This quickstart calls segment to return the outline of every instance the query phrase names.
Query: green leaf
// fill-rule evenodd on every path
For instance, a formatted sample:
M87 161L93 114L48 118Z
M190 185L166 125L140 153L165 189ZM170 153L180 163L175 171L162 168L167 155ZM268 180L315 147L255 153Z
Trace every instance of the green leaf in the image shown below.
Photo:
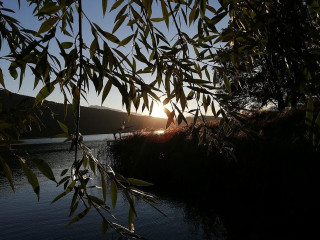
M88 158L86 154L84 152L83 157L83 164L84 168L86 168L88 163Z
M80 220L90 211L91 207L87 208L83 211L80 213L67 224L67 226L69 226L76 222L78 222Z
M132 207L130 205L128 216L128 227L130 230L134 230L132 228L135 215L135 213Z
M93 202L101 206L105 205L105 202L102 200L92 195L88 195L92 202Z
M103 15L104 17L106 12L107 6L107 0L102 0L102 5Z
M37 178L33 172L27 165L23 159L19 159L22 169L24 172L28 180L28 181L32 187L37 196L37 197L39 201L40 195L40 188L39 183Z
M105 176L102 168L99 168L99 171L101 175L101 183L103 195L104 202L106 202L107 192L107 186Z
M115 209L117 201L117 186L114 180L112 180L111 183L111 197L112 205L113 209Z
M0 165L4 172L6 176L6 177L8 180L13 191L15 190L14 188L14 184L12 176L12 173L10 168L4 160L0 157Z
M90 57L93 58L93 56L95 53L98 48L99 50L99 46L97 38L94 38L94 39L91 44L90 47Z
M94 160L90 157L89 158L89 165L93 173L96 174L95 169L95 164Z
M109 79L104 88L102 96L102 103L101 103L102 105L108 95L110 91L112 86L112 81L113 83L112 79Z
M63 132L68 133L68 127L64 124L58 120L57 121L60 127Z
M72 208L70 210L69 217L71 217L73 215L77 208L79 203L79 201L77 201L73 206L72 204Z
M5 89L5 84L2 70L0 67L0 83Z
M116 23L113 28L112 33L116 32L118 28L122 25L124 21L127 17L127 15L123 15Z
M197 4L195 3L189 15L189 27L195 19L195 15L197 7Z
M165 18L165 22L168 29L169 29L169 14L167 10L167 7L164 1L165 0L161 0L161 5L163 17L164 20Z
M132 178L128 178L128 181L132 184L136 186L151 186L154 184L150 183L149 183L145 181L137 179Z
M70 192L71 192L71 191L74 187L76 183L76 181L72 181L71 183L64 192L63 192L56 197L55 198L51 203L53 203L60 199L61 198L65 196Z
M80 188L75 188L75 189L72 199L70 207L70 210L69 217L72 216L76 209L78 205L78 201L77 200L79 196L79 194Z
M11 76L15 79L17 79L18 75L18 74L15 68L11 68L10 66L9 71Z
M49 31L52 27L59 19L59 17L54 17L50 18L43 22L39 29L37 33L37 35L41 35L39 34Z
M52 83L49 84L44 86L37 95L35 99L35 103L34 104L35 106L51 94L55 88L54 84Z
M111 6L110 12L117 8L118 7L122 4L124 0L119 0L115 1L115 2L112 7Z
M65 176L67 177L62 178L57 185L58 186L59 186L63 183L69 179L70 179L70 176Z
M168 128L171 124L171 123L175 122L173 121L174 119L174 111L170 112L170 114L168 115L168 119L166 124L166 128Z
M61 177L65 175L68 171L70 169L64 169L61 173L60 175Z
M51 168L50 167L44 160L40 159L31 159L31 161L35 164L42 174L48 178L49 179L55 182L56 182L56 180L53 173Z
M150 106L149 116L152 114L154 102L153 99Z
M130 42L134 35L135 34L133 34L129 36L124 39L120 42L119 42L118 46L123 46Z
M105 235L108 229L108 223L103 217L102 226L102 231L103 235Z
M59 11L63 6L52 6L44 5L44 7L39 10L38 14L53 14Z
M68 49L72 47L73 45L73 43L71 42L63 42L62 44L61 42L61 47L65 49Z

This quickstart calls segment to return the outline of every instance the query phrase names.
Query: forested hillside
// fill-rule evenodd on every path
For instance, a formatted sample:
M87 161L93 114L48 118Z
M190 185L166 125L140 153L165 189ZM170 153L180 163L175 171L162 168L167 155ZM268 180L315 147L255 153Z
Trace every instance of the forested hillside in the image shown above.
M126 128L122 131L128 131L142 129L146 128L150 129L165 128L167 119L145 116L136 114L132 114L128 120L127 113L115 110L107 109L100 109L93 107L81 107L81 111L80 132L85 135L90 134L98 134L118 132L120 127L124 124ZM75 126L73 113L71 105L68 105L66 118L64 120L64 105L62 104L51 102L45 102L41 108L42 113L37 114L42 123L41 129L34 124L33 129L22 135L22 138L51 137L61 133L61 130L56 120L58 120L66 124L70 130ZM2 91L0 91L0 95L2 102L2 114L8 113L11 115L21 112L21 113L28 108L32 108L34 102L34 98L16 94L6 94Z

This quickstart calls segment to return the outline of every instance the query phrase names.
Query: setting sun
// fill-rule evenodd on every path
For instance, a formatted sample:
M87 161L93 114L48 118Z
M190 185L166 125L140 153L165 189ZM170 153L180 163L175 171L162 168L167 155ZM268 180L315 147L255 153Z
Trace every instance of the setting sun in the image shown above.
M153 106L153 110L152 111L151 116L161 118L166 118L167 116L163 110L163 106L162 103L156 104L156 102Z

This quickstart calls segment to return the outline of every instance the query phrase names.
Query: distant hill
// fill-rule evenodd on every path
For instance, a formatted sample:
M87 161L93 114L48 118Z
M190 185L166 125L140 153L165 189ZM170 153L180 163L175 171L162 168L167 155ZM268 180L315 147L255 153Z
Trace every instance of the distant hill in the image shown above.
M128 118L127 113L117 110L101 107L93 106L95 107L81 107L80 131L83 135L112 133L117 132L124 122L127 128L126 131L136 130L148 128L149 129L153 128L154 129L165 128L167 119L153 117L136 114L131 114L129 121ZM45 125L40 131L35 125L32 130L32 131L25 134L21 137L23 138L52 137L62 132L56 120L58 120L66 124L69 128L73 130L75 126L75 120L71 105L68 105L67 109L68 113L66 119L64 119L64 105L59 103L50 102L46 102L46 104L50 109L54 115L54 119L49 109L44 109L42 116L40 118ZM34 98L17 94L10 94L9 96L0 91L0 96L3 109L15 109L31 107L34 102Z

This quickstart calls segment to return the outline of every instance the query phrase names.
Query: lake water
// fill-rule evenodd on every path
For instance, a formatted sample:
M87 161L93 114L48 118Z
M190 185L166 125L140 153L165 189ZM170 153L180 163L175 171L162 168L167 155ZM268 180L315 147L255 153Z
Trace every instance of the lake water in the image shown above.
M72 194L70 194L51 205L52 200L63 191L63 186L56 187L56 184L48 180L35 170L37 176L40 184L40 201L38 201L31 187L28 183L22 171L18 169L13 169L14 180L16 189L15 193L13 193L6 179L0 174L0 240L55 239L117 239L117 234L113 232L108 232L105 237L102 234L102 227L101 220L94 210L91 210L87 216L80 221L68 227L65 225L72 219L68 217ZM136 233L151 240L190 239L223 239L216 236L214 230L213 226L209 226L197 211L183 202L166 197L161 199L157 207L168 216L165 217L153 208L141 201L137 201L136 205L138 216L134 222ZM69 143L62 143L63 139L30 139L25 141L25 145L16 146L16 148L23 148L27 150L31 156L43 159L51 166L57 179L59 180L61 171L70 167L73 161L74 153L68 151ZM100 159L104 159L108 162L107 140L113 140L113 135L108 134L100 135L84 136L84 141L92 148L95 155ZM124 200L121 193L119 193L115 214L120 222L126 226L127 222L128 208L128 204Z

